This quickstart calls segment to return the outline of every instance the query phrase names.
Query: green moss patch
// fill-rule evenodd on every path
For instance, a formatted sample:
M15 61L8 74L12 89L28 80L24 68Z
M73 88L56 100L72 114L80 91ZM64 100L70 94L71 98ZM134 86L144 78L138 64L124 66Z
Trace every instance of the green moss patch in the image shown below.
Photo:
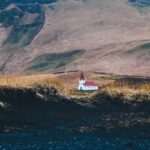
M146 43L144 44L143 44L134 48L129 50L125 52L124 51L124 55L128 55L142 53L146 53L144 52L148 53L146 52L150 53L150 43Z
M22 5L16 6L16 7L9 10L4 10L0 12L0 25L1 23L3 27L11 27L11 31L7 38L4 42L3 45L8 45L6 44L12 45L16 45L20 47L22 47L30 44L34 38L40 31L44 24L45 18L45 12L43 8L39 5L35 4L37 5L31 5L27 6Z
M31 43L33 39L37 34L40 30L43 24L30 24L32 25L27 25L15 26L12 30L10 34L4 44L16 44L20 46L20 47L25 46Z
M53 71L57 71L59 69L64 67L69 64L78 59L84 54L84 50L72 50L74 51L59 53L50 53L39 56L32 61L32 63L31 67L28 68L29 71L36 72Z

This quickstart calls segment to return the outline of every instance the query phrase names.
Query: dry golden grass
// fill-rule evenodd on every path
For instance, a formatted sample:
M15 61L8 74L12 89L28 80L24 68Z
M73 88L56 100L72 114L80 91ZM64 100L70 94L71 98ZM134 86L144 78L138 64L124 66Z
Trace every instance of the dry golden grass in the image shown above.
M10 75L6 75L2 76L1 74L0 79L0 86L5 86L12 87L16 88L15 87L25 88L28 87L32 87L37 84L42 82L46 83L44 82L48 79L52 81L56 80L54 79L56 78L49 76L51 77L41 75L37 75L21 76L18 75L14 76Z
M149 83L144 82L140 83L134 83L132 84L124 81L116 82L115 81L113 82L112 83L105 86L104 85L104 89L107 89L109 91L115 91L113 90L120 91L124 91L128 92L129 91L133 91L138 92L136 91L141 92L148 92L149 94L150 90L150 83L148 82Z
M65 91L66 89L62 81L58 78L53 75L25 75L21 76L17 75L16 76L8 75L1 75L0 78L0 87L4 87L17 88L35 88L39 86L44 87L48 87L46 88L52 87L52 86L56 88L60 91Z
M105 91L108 94L113 97L114 96L121 94L124 95L124 99L129 100L135 100L135 97L140 100L146 99L144 100L150 100L150 82L137 83L133 84L126 82L122 81L124 82L119 81L121 82L114 82L108 85L103 87L101 90Z
M86 74L86 78L88 79L89 78L93 80L97 83L99 87L99 91L94 92L90 93L85 93L77 92L76 88L78 84L79 77L80 73L68 73L70 74L54 75L24 75L20 76L18 75L14 76L10 75L0 75L0 87L20 88L34 88L36 89L37 87L46 88L55 87L59 92L61 94L68 97L77 99L81 99L81 98L86 100L100 92L104 91L111 96L114 96L118 94L123 93L123 94L127 100L131 100L132 98L133 97L140 94L141 95L147 95L148 99L150 98L150 82L147 83L145 82L133 84L123 81L119 81L119 82L114 80L101 78L100 76L89 73L90 74Z
M68 90L65 86L62 80L58 78L54 75L25 75L21 76L17 75L17 76L8 75L2 76L1 74L0 79L0 87L16 88L16 89L20 88L22 89L31 88L36 90L39 87L43 89L50 89L52 87L56 89L57 89L57 90L59 94L64 96L68 96L69 91Z

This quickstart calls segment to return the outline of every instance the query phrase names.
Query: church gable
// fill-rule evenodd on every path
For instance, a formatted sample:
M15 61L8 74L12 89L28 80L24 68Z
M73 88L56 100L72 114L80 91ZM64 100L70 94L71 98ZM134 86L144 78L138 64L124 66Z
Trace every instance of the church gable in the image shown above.
M86 81L84 77L83 73L81 73L79 82L78 89L80 91L94 91L98 90L98 86L92 81Z

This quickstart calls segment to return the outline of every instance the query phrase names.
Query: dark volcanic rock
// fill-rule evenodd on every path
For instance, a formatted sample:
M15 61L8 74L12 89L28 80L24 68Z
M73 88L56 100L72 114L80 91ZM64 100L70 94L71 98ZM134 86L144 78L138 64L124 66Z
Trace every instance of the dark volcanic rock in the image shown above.
M22 128L22 126L47 126L47 125L52 127L58 124L68 124L68 130L81 130L85 132L93 130L99 130L103 128L125 128L137 126L149 126L149 109L150 103L135 103L137 102L129 103L124 103L123 99L114 100L109 97L105 95L100 95L91 100L90 104L77 100L69 99L59 95L59 92L55 88L45 89L40 87L36 89L20 89L0 88L0 104L3 104L4 106L0 108L0 121L1 123L0 128L3 130L6 125L8 129L14 127Z

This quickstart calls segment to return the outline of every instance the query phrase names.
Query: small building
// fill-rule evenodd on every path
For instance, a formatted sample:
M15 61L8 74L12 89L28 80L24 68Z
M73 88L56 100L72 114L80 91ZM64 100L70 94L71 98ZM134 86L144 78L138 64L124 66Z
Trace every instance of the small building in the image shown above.
M84 77L83 73L81 73L78 87L78 91L97 91L98 89L98 87L94 82L90 81L86 81Z

